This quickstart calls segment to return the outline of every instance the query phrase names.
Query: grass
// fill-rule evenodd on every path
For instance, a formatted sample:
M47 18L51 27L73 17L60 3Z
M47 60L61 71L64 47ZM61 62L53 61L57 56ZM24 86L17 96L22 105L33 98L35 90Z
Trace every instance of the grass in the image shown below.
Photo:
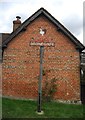
M2 98L0 96L0 118L2 118Z
M44 102L42 105L42 110L45 112L43 113L45 114L41 115L36 114L37 107L37 103L36 101L24 100L15 100L11 99L3 98L2 103L2 114L3 118L82 118L84 117L83 113L85 113L83 105L66 104L65 104L54 102Z

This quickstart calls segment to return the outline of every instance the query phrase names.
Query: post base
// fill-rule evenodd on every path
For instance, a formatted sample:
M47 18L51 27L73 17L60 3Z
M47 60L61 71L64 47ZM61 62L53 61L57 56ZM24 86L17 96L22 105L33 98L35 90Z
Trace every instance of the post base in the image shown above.
M39 115L43 115L45 113L43 111L39 112L37 111L35 112Z

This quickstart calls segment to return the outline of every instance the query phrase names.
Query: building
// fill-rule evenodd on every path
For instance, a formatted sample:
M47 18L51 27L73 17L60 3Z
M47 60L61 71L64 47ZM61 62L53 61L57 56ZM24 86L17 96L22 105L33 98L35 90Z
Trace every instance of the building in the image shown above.
M84 105L85 103L85 52L84 50L81 54L81 100Z
M81 88L80 84L81 78L81 67L80 63L81 63L80 57L82 52L85 48L83 44L81 44L73 34L68 30L57 20L46 10L44 8L40 8L40 9L27 19L25 22L21 23L20 18L21 17L17 16L17 20L13 21L13 32L5 39L4 40L2 45L3 55L3 64L2 62L3 70L2 80L3 84L3 96L7 96L19 98L36 99L37 99L38 93L38 83L40 64L40 46L44 46L43 65L43 69L44 75L43 73L42 88L45 83L46 78L47 79L49 84L51 79L55 78L57 80L56 82L57 86L57 90L54 95L53 98L54 99L62 101L72 101L74 102L81 101Z

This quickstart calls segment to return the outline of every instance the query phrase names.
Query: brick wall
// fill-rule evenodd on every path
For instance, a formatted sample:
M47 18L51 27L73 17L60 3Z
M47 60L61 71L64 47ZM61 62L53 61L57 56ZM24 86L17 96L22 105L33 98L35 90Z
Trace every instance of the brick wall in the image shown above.
M51 23L48 19L43 16L41 16L35 20L28 26L27 25L26 31L23 31L16 36L8 45L7 49L5 49L3 57L3 77L2 75L3 81L3 95L6 96L10 96L26 98L36 99L38 94L37 95L38 89L38 83L40 58L39 57L39 46L31 46L29 45L30 41L35 41L42 40L42 39L47 42L50 41L55 43L55 47L44 47L44 49L43 68L48 71L48 79L56 78L57 80L56 85L57 83L57 91L54 96L54 99L65 100L80 100L80 59L79 52L75 49L75 45L70 41L68 37L65 36L62 32L58 31L54 24ZM43 36L39 35L39 30L41 27L46 29L47 30L45 35ZM43 77L43 82L45 79L45 77Z

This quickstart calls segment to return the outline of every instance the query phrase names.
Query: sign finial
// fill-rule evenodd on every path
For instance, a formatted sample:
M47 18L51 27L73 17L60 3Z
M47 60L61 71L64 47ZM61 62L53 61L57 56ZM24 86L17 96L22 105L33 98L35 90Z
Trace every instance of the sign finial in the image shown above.
M39 33L43 36L45 33L46 35L46 29L44 29L40 28L40 32Z

